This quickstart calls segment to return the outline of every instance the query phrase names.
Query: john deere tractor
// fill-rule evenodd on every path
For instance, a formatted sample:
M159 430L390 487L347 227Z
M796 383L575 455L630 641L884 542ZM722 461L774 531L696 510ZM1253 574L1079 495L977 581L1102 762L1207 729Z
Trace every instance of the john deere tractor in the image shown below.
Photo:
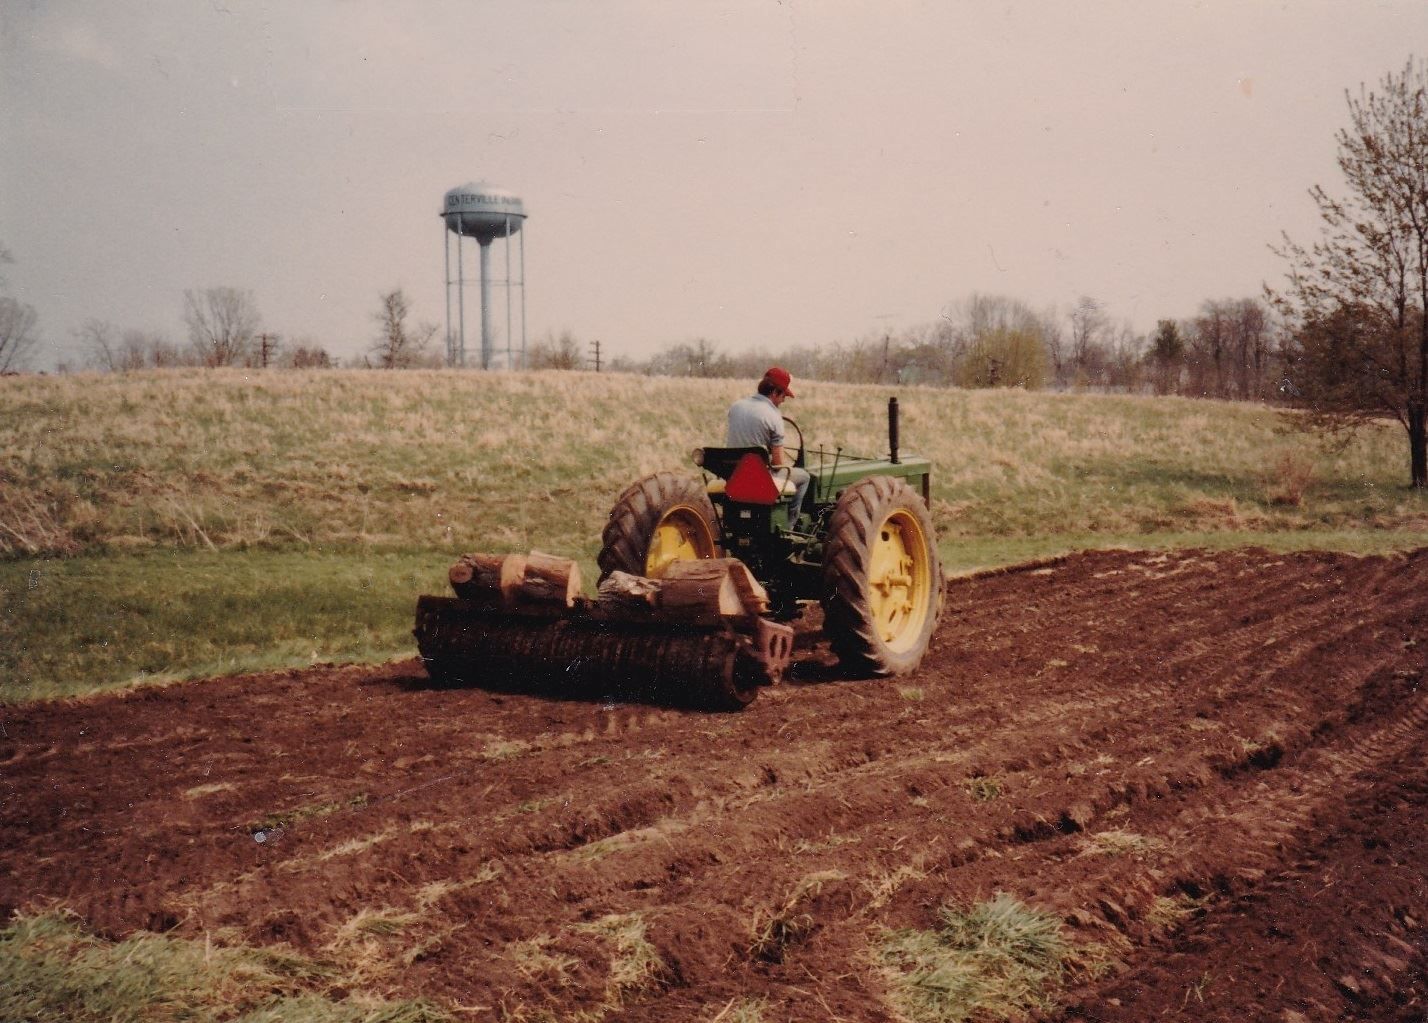
M928 504L930 462L898 455L897 400L889 401L889 457L855 458L840 451L806 451L798 425L786 420L796 464L811 473L802 513L790 522L788 469L772 466L765 448L701 448L693 454L701 475L659 472L638 481L621 493L603 530L598 594L585 596L575 561L543 554L467 554L448 572L455 596L420 596L414 632L420 654L433 679L505 688L539 686L556 693L614 699L655 692L710 708L737 710L749 705L762 687L780 681L791 662L796 633L786 620L800 615L802 601L822 602L825 634L844 665L855 675L899 675L915 670L921 661L940 614L943 581Z
M616 572L659 579L679 560L737 557L768 590L773 617L787 619L799 615L799 601L821 601L826 636L843 665L857 675L901 675L918 668L941 613L943 580L929 508L930 461L898 454L898 399L888 403L889 453L887 458L853 457L839 451L806 450L798 424L784 417L794 464L809 471L811 482L797 521L790 521L788 499L794 493L787 469L772 466L766 448L696 448L692 458L702 475L658 472L633 483L617 498L604 531L598 560L602 580Z

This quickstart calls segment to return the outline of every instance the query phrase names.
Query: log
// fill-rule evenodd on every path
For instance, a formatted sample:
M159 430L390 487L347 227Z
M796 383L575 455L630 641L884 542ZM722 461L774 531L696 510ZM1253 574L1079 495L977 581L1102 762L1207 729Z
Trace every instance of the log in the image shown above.
M733 614L761 615L767 611L769 604L768 592L742 561L736 558L688 560L674 562L667 566L665 578L691 578L712 575L722 570L728 575L738 596L741 608L727 612Z
M538 551L532 551L525 558L524 570L517 584L503 591L507 606L518 607L529 605L553 605L571 609L582 592L582 583L578 565L574 560L552 556Z
M745 613L756 617L767 612L769 605L768 591L753 575L747 566L741 561L735 558L724 559L729 565L729 575L741 600Z
M647 618L657 605L661 582L655 579L634 575L616 570L599 584L595 607L612 617L624 617Z
M467 553L449 568L449 581L458 597L483 603L504 603L508 592L516 586L523 577L526 565L526 556L518 554L503 555Z
M717 624L725 618L742 616L745 612L743 603L723 559L678 560L669 564L660 583L658 606L663 616L676 620L705 625Z

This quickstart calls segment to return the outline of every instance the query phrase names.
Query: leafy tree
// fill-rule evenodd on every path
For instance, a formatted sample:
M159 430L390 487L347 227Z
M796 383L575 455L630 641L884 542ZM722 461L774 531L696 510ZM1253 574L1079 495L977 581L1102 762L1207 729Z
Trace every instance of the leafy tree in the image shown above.
M200 290L186 290L184 320L188 328L190 342L202 365L210 367L241 365L248 358L260 321L255 299L251 291L228 287L211 287Z
M1337 132L1338 160L1348 190L1340 199L1318 185L1310 191L1322 218L1321 238L1306 248L1286 238L1278 252L1289 262L1288 286L1269 295L1288 323L1286 392L1297 395L1309 412L1308 424L1330 430L1388 415L1402 424L1409 438L1411 486L1428 488L1428 64L1411 57L1399 74L1387 73L1376 91L1361 85L1357 95L1346 93L1351 126Z
M1040 336L1031 330L1006 327L996 327L974 338L957 365L955 380L958 386L968 388L1005 387L1020 387L1030 390L1039 389L1045 385L1048 361L1046 348Z
M1006 296L975 293L963 301L945 306L942 315L946 329L938 332L934 342L946 352L950 370L950 382L962 387L1019 386L1034 390L1045 386L1052 356L1051 343L1059 342L1060 336L1050 316L1040 316L1020 300Z
M411 311L411 303L400 287L380 295L380 308L372 317L380 327L370 351L377 368L388 369L410 368L425 363L428 345L439 329L434 325L425 323L413 328L406 323Z

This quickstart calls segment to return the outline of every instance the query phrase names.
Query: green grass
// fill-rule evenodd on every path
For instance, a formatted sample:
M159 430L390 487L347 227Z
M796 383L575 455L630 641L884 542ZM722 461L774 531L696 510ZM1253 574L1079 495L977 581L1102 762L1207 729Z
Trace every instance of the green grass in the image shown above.
M0 934L0 1019L44 1023L152 1023L177 1020L210 1023L444 1023L451 1017L424 1002L393 1002L348 991L349 981L334 966L273 948L215 944L141 931L121 941L108 941L85 931L72 916L50 913L15 917Z
M332 552L305 549L296 551L174 551L0 561L0 699L9 702L82 693L98 687L136 681L160 681L243 670L305 666L324 661L379 661L413 654L411 633L415 594L444 590L446 563L440 555L394 551Z
M940 911L940 926L934 930L905 930L886 933L877 951L895 1010L914 1023L955 1023L963 1020L1020 1018L1030 1010L1048 1011L1054 1007L1053 995L1060 983L1062 964L1070 952L1060 933L1060 922L1053 916L1029 908L1004 893L964 910L945 907Z
M0 673L0 702L70 695L127 683L335 661L377 661L411 654L412 611L419 592L443 592L445 567L461 552L542 550L578 559L590 585L605 514L624 485L654 470L687 468L690 448L721 439L724 410L749 384L571 373L157 371L130 375L0 378ZM1258 406L1178 399L901 388L902 447L933 459L933 513L947 570L958 574L1095 547L1263 546L1278 550L1325 548L1370 553L1428 545L1428 496L1407 490L1406 443L1396 424L1367 431L1339 450L1281 429L1278 415ZM870 456L884 453L887 388L811 382L788 408L812 444Z

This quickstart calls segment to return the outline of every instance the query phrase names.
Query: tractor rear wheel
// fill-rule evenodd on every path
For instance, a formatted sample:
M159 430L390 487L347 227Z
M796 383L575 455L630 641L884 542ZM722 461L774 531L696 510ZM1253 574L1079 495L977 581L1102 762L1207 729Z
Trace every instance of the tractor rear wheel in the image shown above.
M919 667L942 610L943 581L931 518L921 497L900 478L873 475L854 484L841 493L830 520L824 556L824 594L825 632L841 663L852 671L879 676L907 674Z
M686 559L711 558L719 555L718 542L720 531L714 508L700 481L680 473L660 472L646 477L629 486L616 501L602 535L602 548L597 558L601 582L616 570L656 578L661 577L670 561Z

